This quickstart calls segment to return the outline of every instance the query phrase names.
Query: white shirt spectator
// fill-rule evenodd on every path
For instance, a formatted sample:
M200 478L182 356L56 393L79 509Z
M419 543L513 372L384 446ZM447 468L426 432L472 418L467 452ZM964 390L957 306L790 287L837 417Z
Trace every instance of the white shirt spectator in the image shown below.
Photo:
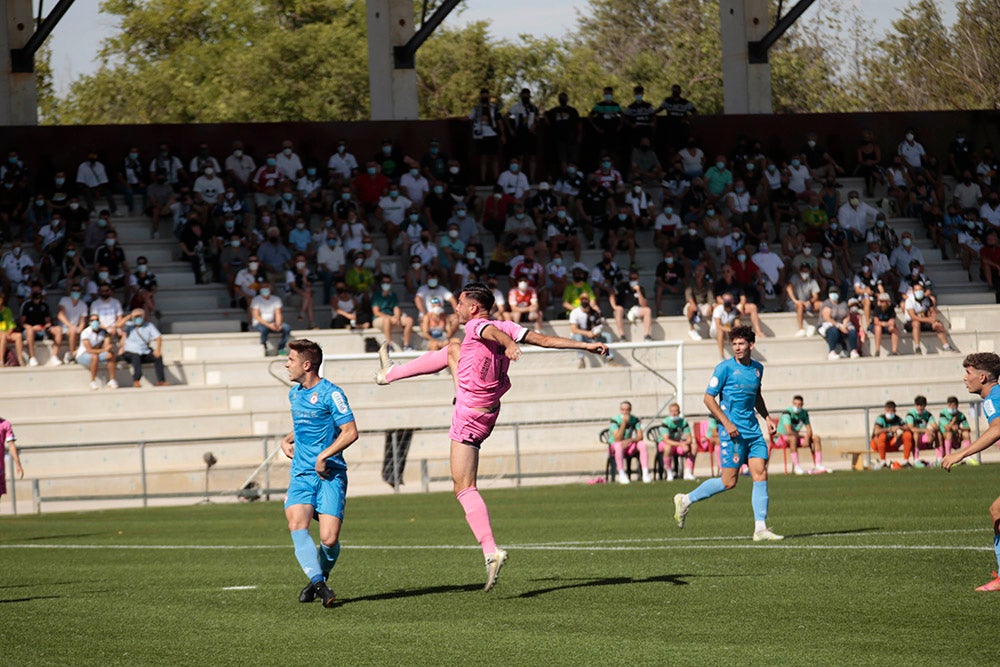
M425 307L425 309L430 299L437 297L444 304L450 301L453 297L452 292L442 285L438 285L434 287L430 287L427 283L419 287L416 294L416 298L421 300Z
M865 255L865 259L869 260L872 266L872 271L873 275L876 279L884 273L891 270L892 266L887 255L881 252L870 252Z
M275 156L276 162L276 166L284 175L288 179L294 181L298 176L298 172L303 169L303 165L298 155L291 151L282 150Z
M198 156L196 156L191 159L188 172L192 174L202 173L205 167L211 167L217 175L220 173L220 167L218 161L212 156L205 158Z
M76 180L76 182L84 185L89 188L95 188L108 183L108 177L104 165L99 161L84 161L79 165Z
M968 185L960 181L955 187L953 192L954 196L957 200L961 210L977 207L982 197L982 192L978 183L972 182Z
M282 307L282 300L273 294L266 298L260 295L256 295L252 300L250 306L252 311L257 310L259 313L259 317L255 316L255 323L263 323L270 324L276 322L276 314Z
M99 298L94 300L90 307L89 315L97 315L102 327L109 330L112 329L117 321L123 313L122 305L115 297L109 297L107 300Z
M82 320L88 316L89 310L85 301L81 299L74 304L71 296L68 295L61 298L58 303L58 310L64 314L69 322L76 325L80 325Z
M423 203L425 198L429 191L429 184L426 178L419 173L415 176L408 171L402 175L399 182L400 188L408 199L419 208Z
M213 205L217 203L220 196L225 190L225 185L221 178L216 177L213 171L211 176L207 174L199 176L195 181L193 187L193 191L201 194L203 201L208 204Z
M342 241L344 254L361 249L362 245L362 240L366 232L363 223L356 219L354 223L345 222L341 227L340 232L340 237Z
M673 210L669 216L665 211L658 215L654 223L654 230L657 231L669 234L673 233L679 228L682 223L681 219Z
M571 310L568 316L568 321L579 329L585 331L593 331L590 325L593 320L594 315L592 309L592 315L585 312L582 307L579 306ZM598 324L595 328L599 329L604 325ZM600 330L595 333L600 334Z
M727 210L738 214L742 214L748 212L751 197L749 193L745 191L741 193L730 191L726 196Z
M648 209L649 203L649 199L645 191L641 189L638 195L632 188L626 195L624 200L626 206L630 206L635 216L640 216L642 212Z
M702 149L698 148L694 148L693 155L689 148L685 148L678 153L682 163L682 171L686 174L691 174L703 172L704 158L704 153Z
M321 189L323 184L321 179L317 176L309 177L311 176L305 175L297 180L296 185L296 190L304 197L308 197L317 191Z
M717 330L717 320L720 325L727 326L731 325L739 317L740 313L737 307L734 304L728 312L723 304L717 304L712 311L712 321L710 327L710 331L714 334Z
M41 248L44 250L52 244L58 243L65 238L66 232L66 225L61 223L58 229L54 229L50 223L41 227L38 232L38 235L41 239Z
M84 341L88 341L93 349L100 349L104 344L104 342L108 336L107 332L103 329L94 330L89 325L80 333L80 344L74 355L78 357L81 354L88 353Z
M175 156L164 158L157 156L152 159L150 163L150 174L155 178L158 169L163 162L166 170L164 174L168 183L174 184L178 182L179 175L183 168L183 166L179 158Z
M323 242L319 247L317 253L317 263L320 268L333 273L338 273L346 262L344 252L339 244L334 247L330 247L327 243Z
M780 272L785 266L781 258L779 253L758 251L751 256L751 260L760 270L763 276L769 281L772 286L776 284L780 276Z
M432 242L425 244L421 242L416 242L411 245L409 255L419 257L423 266L431 266L438 257L439 253L437 245Z
M809 169L806 165L801 164L797 167L790 165L788 167L789 181L788 188L797 194L803 193L806 189L806 184L811 176Z
M257 278L248 268L244 268L239 271L234 279L234 285L240 289L244 296L252 298L256 296L257 292Z
M337 152L331 155L328 161L328 168L344 179L348 179L352 176L352 171L358 169L358 164L355 156L345 150L343 153Z
M901 244L893 249L889 257L890 264L900 275L907 275L910 271L910 261L917 260L922 267L924 264L924 259L921 250L913 244L908 250Z
M131 326L126 337L124 348L125 353L132 353L142 355L151 354L153 351L153 343L162 336L159 331L153 323L144 320L143 324L136 326Z
M231 172L239 179L241 183L246 183L256 170L257 166L253 158L245 153L237 157L234 152L228 156L225 161L225 167L227 172Z
M849 202L845 202L838 210L837 217L842 228L846 231L854 231L863 236L867 230L869 220L874 220L879 211L867 203L859 200L857 207L852 206Z
M529 184L527 176L522 172L513 173L509 170L505 170L498 178L497 183L502 189L504 193L512 196L516 199L521 200L525 196L529 189Z
M983 203L979 210L980 217L993 227L997 227L1000 226L1000 205L993 209L987 201L987 203Z
M992 165L982 160L976 168L976 173L980 178L983 184L988 187L992 186L992 177L995 173Z
M406 212L413 204L411 200L404 196L400 195L395 198L388 196L381 197L378 206L382 210L384 219L398 226L402 226L405 218Z
M913 292L911 291L906 294L904 302L903 313L903 318L904 322L910 322L912 318L909 313L911 310L917 315L922 315L928 311L933 304L931 298L925 293L923 299L917 300Z
M898 145L898 154L903 157L910 167L919 169L922 165L922 159L926 154L924 148L920 143L915 141L911 142L905 140Z

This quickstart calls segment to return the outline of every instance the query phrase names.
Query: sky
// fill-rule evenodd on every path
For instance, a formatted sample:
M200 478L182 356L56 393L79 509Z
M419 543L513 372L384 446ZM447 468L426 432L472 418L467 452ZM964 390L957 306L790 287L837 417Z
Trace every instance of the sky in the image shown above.
M537 0L511 0L495 1L467 0L445 20L450 24L455 25L481 20L491 21L492 35L502 38L512 38L522 33L537 35L562 36L574 26L578 8L587 6L585 2L565 0L548 0L540 5ZM103 39L115 33L115 23L112 18L98 13L99 0L79 0L74 3L50 37L53 52L52 63L55 86L58 94L64 94L73 80L95 71L98 66L96 56ZM877 34L888 28L910 0L852 0L875 27ZM937 0L947 21L953 20L956 4L954 0ZM825 0L819 0L806 13L812 13ZM785 0L786 7L793 6L795 0Z

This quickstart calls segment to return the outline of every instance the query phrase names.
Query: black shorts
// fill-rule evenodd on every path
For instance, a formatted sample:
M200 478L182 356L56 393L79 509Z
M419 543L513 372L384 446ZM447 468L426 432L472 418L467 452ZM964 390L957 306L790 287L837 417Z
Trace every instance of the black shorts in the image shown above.
M930 323L923 322L918 324L921 326L919 327L922 332L928 332L933 331L933 327ZM911 321L906 324L907 330L912 332L917 322Z

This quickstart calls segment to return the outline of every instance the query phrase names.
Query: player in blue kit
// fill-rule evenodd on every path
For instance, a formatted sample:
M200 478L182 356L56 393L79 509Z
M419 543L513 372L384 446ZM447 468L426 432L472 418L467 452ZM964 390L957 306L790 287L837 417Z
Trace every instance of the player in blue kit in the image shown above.
M755 412L765 418L771 439L776 433L776 421L770 417L761 393L763 366L750 358L756 338L753 329L747 326L733 328L730 334L733 357L717 365L704 396L704 404L719 423L721 478L709 478L689 494L676 494L674 498L675 510L674 518L680 528L684 528L685 518L692 504L737 486L740 466L746 463L749 467L753 481L752 504L755 520L754 541L772 541L784 539L767 528L766 522L768 507L767 475L768 446L763 436Z
M997 381L1000 374L1000 356L993 353L975 353L967 356L962 363L965 370L964 381L969 393L981 396L983 400L982 410L988 421L988 428L977 439L967 446L942 458L941 466L947 471L967 457L987 449L1000 439L1000 386ZM1000 591L1000 512L1000 496L990 505L990 515L994 532L993 540L997 561L998 571L993 573L995 578L975 590L980 591Z
M281 441L282 450L292 460L289 485L285 503L285 511L296 557L310 583L299 594L299 602L310 602L319 597L325 607L332 607L336 597L326 582L340 552L339 534L343 520L347 485L347 468L342 452L359 438L353 413L341 388L318 375L323 356L321 348L314 342L302 338L289 344L289 354L285 365L291 381L299 384L288 392L294 430ZM310 520L318 515L320 542L318 551L309 533Z

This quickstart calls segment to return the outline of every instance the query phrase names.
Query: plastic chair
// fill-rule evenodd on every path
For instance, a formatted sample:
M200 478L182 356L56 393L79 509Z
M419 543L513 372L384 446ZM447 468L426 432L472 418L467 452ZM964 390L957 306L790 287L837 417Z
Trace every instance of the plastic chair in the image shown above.
M776 438L770 439L768 449L768 457L770 461L773 449L780 449L783 454L783 463L784 473L788 475L788 443L784 436L778 435Z
M648 428L645 433L645 439L656 447L653 465L653 473L654 479L662 480L666 478L665 458L663 453L659 448L659 444L663 437L663 424L658 424ZM675 474L675 478L679 476L679 463L677 457L671 452L671 465Z

